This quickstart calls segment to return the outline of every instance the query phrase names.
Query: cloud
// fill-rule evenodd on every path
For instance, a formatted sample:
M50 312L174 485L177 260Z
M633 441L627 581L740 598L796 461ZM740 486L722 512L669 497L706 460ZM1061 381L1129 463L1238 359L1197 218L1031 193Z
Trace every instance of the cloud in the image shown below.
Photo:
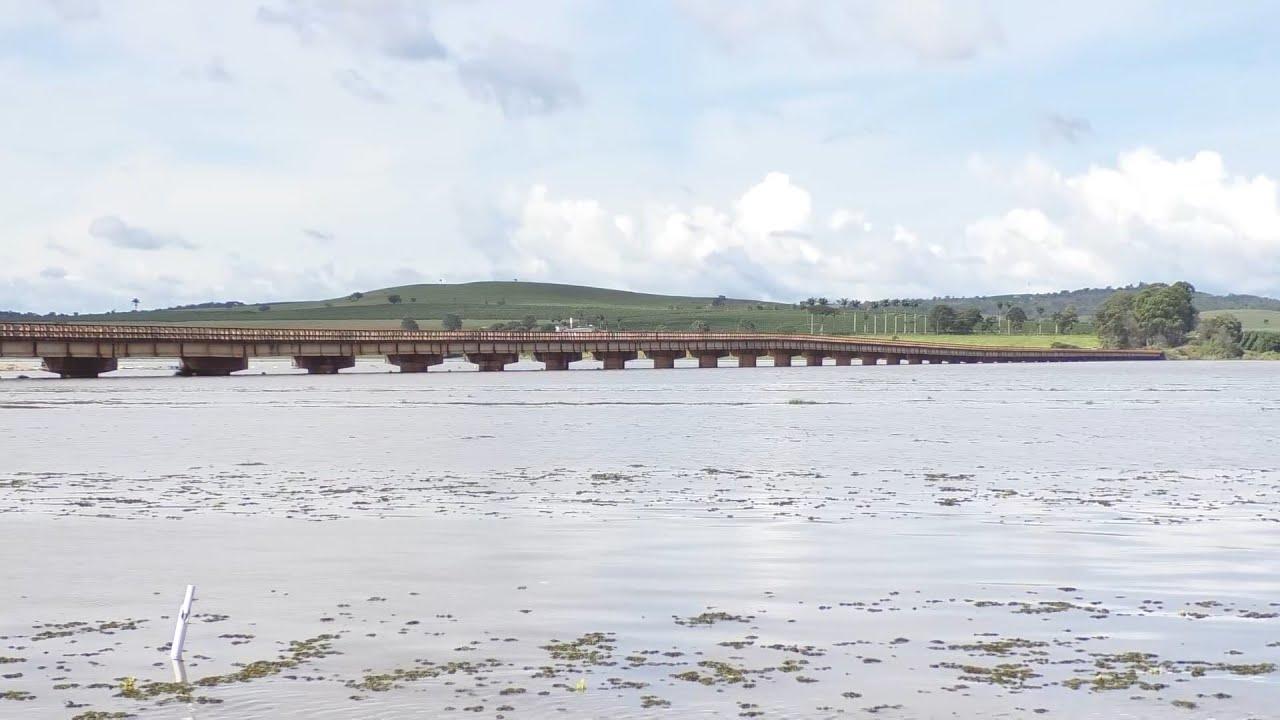
M335 79L342 88L354 96L363 100L374 103L387 103L390 99L388 95L376 87L359 72L350 68L335 72Z
M45 0L46 3L62 21L71 23L95 20L101 16L101 9L97 0Z
M460 63L458 69L460 79L467 92L475 99L497 103L508 117L546 114L581 104L582 93L573 75L569 59L566 54L547 48L509 39L494 41L482 52Z
M1003 28L985 3L975 0L815 0L807 3L790 0L681 0L680 7L694 20L731 50L748 50L783 42L796 43L815 55L828 58L873 57L889 52L904 53L923 62L950 62L968 60L1003 42Z
M156 250L168 247L187 249L195 249L195 245L175 235L158 234L141 227L130 225L112 214L94 219L89 226L89 235L104 240L117 247L141 250Z
M1031 163L1023 180L1028 194L1038 198L1044 208L1020 208L970 224L965 237L985 262L987 276L1006 276L1047 290L1084 284L1125 284L1138 280L1186 280L1222 291L1276 293L1280 288L1280 200L1275 179L1261 175L1250 178L1230 175L1220 154L1205 150L1189 158L1167 159L1147 148L1122 154L1114 167L1095 166L1075 176L1065 176L1039 163Z
M1087 119L1068 116L1052 113L1043 118L1041 125L1041 136L1044 141L1049 142L1061 140L1071 144L1075 144L1093 134L1093 128Z
M50 266L40 270L40 276L45 279L58 280L65 278L69 273L63 268L55 266Z
M374 52L393 59L410 62L440 60L449 55L433 30L425 4L411 0L367 0L363 2L349 2L345 0L289 0L282 3L262 5L257 10L256 19L265 24L288 28L305 44L327 41L335 41L357 49Z
M311 239L321 243L330 243L335 239L334 234L312 228L303 228L302 232L306 236Z

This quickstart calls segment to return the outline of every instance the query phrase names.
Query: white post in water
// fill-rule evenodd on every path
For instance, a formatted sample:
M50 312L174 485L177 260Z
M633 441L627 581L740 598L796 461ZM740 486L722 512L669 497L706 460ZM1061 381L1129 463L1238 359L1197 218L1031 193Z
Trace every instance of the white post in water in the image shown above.
M187 585L184 599L179 612L171 648L171 660L181 661L185 641L188 619L190 615L191 607L194 597L195 585Z

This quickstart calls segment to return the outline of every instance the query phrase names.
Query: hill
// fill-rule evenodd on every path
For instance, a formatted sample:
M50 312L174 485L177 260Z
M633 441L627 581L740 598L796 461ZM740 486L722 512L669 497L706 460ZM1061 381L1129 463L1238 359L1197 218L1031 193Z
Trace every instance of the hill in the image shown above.
M413 318L423 329L438 328L445 314L458 314L468 329L533 319L539 326L571 318L614 329L687 329L700 320L715 330L750 329L779 332L808 332L811 318L808 311L793 304L721 297L673 296L561 284L522 282L477 282L460 284L420 284L377 289L324 300L248 304L221 302L147 311L81 315L74 317L0 313L0 320L159 323L230 325L396 327L403 318ZM1029 330L1058 311L1072 305L1087 319L1115 289L1099 288L1051 293L865 301L837 313L812 318L828 333L868 332L868 324L889 322L888 331L905 333L913 326L921 330L922 319L933 305L943 302L960 308L975 307L987 315L997 315L1002 307L1020 306L1031 319ZM1267 312L1280 313L1280 300L1256 296L1196 293L1195 304L1204 311L1231 309L1250 327L1268 328L1280 320L1262 321ZM884 324L871 326L883 332Z

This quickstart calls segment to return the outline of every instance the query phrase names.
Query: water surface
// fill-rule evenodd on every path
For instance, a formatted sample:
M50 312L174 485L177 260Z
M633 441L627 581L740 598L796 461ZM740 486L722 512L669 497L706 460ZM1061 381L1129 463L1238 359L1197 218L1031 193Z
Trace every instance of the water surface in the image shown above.
M142 364L96 380L4 380L0 390L0 717L62 718L93 710L156 718L401 717L1267 717L1280 686L1279 604L1280 379L1273 364L1238 362L779 368L656 371L399 375L369 363L339 377L295 375L268 363L266 375L174 379L163 363ZM188 581L199 585L185 668L192 686L167 686L172 618Z

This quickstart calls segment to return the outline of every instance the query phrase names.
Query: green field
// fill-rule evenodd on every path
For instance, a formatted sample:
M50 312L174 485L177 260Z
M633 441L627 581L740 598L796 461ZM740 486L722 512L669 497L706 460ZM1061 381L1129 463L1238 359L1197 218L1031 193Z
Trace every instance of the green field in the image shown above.
M1256 309L1234 309L1230 310L1217 310L1205 311L1201 313L1201 318L1228 313L1237 317L1245 330L1268 330L1280 332L1280 311Z

